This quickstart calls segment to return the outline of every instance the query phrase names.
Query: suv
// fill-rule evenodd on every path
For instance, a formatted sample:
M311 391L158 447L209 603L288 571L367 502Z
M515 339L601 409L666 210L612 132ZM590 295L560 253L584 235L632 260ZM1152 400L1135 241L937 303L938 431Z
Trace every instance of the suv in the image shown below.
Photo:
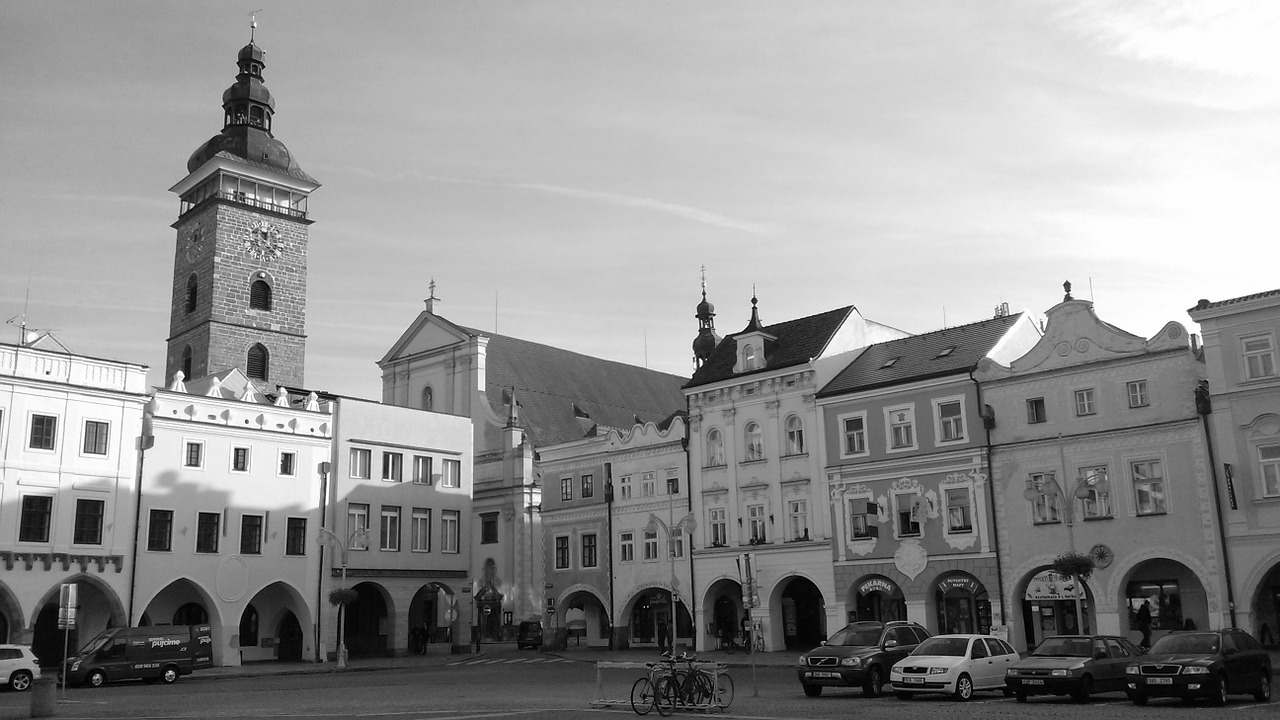
M898 661L910 654L920 642L931 636L920 624L904 621L862 621L848 624L820 646L800 656L797 671L798 678L806 695L810 697L820 696L824 686L861 687L864 695L874 697L879 696L888 677L889 669Z
M0 646L0 683L8 686L13 691L25 691L29 689L34 679L38 679L41 673L37 658L29 647L18 645L5 644Z
M1229 694L1251 693L1258 702L1269 702L1271 695L1272 669L1270 656L1251 635L1237 628L1205 631L1173 631L1158 639L1146 654L1126 667L1126 693L1131 701L1138 705L1145 705L1149 697L1178 697L1186 699L1205 697L1218 706L1225 705Z
M519 624L517 633L516 644L518 649L522 649L526 647L533 648L539 648L543 643L542 626L540 622L534 621L524 621Z

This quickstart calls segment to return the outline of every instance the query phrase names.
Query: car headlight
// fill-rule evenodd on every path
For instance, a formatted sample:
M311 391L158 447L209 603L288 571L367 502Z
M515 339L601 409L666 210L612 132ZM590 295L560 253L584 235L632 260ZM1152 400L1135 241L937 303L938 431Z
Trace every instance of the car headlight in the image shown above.
M1053 669L1050 674L1054 677L1066 677L1072 675L1069 669Z
M1202 666L1187 666L1182 669L1182 674L1209 674L1210 672L1209 668Z
M71 666L71 671L76 671L79 669L81 662L79 661L75 661Z
M849 657L843 658L840 662L841 666L854 667L858 667L861 663L861 658L857 657Z
M929 675L935 675L944 674L948 672L948 668L942 667L931 667L927 669Z
M1019 670L1012 668L1006 669L1006 677L1019 677Z
M807 666L807 658L802 656L797 661L798 666L803 667Z
M1135 675L1139 674L1139 667L1135 665L1131 665L1126 667L1125 672L1130 675Z

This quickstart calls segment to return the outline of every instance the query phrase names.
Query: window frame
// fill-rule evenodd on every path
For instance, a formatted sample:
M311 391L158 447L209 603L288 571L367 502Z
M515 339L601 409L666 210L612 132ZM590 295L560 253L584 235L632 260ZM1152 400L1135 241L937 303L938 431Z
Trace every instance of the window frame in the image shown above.
M722 467L726 465L725 458L725 451L724 436L719 428L709 428L705 436L705 440L704 444L706 457L704 457L704 467L710 468L715 467Z
M968 484L945 486L941 488L945 517L945 532L949 535L969 535L974 533L976 529L976 524L973 488ZM964 503L952 503L953 493L962 493L964 497ZM959 514L960 524L956 524L956 509L962 509Z
M1062 496L1057 490L1055 471L1036 471L1028 473L1028 488L1036 490L1038 498L1028 501L1032 525L1049 525L1060 524L1064 522L1064 509L1062 505ZM1054 491L1045 493L1044 488L1049 487L1053 482ZM1043 513L1039 512L1040 507L1044 509ZM1037 478L1040 483L1037 487Z
M349 478L365 480L371 479L371 468L372 452L371 448L351 447L349 450Z
M19 506L19 517L17 543L26 543L45 544L51 541L53 526L52 520L55 504L55 496L36 493L21 494ZM28 505L29 501L42 500L48 503L42 508L38 508L33 504L29 509ZM42 522L34 522L42 517ZM28 533L35 531L34 535Z
M1252 382L1273 379L1277 376L1276 345L1273 332L1244 334L1239 337L1241 365L1241 377L1243 382ZM1266 347L1253 350L1248 349L1248 344L1252 341L1265 341ZM1262 365L1270 367L1259 367L1260 374L1254 375L1252 367L1252 359L1258 359Z
M743 426L743 438L744 442L742 462L746 463L763 461L766 459L764 451L764 438L762 425L754 420L750 420Z
M382 456L382 465L381 480L384 482L391 482L398 483L403 481L403 453L399 452L383 450L381 454Z
M619 500L627 500L633 498L632 476L628 474L629 475L624 475L619 478Z
M883 408L886 433L886 453L900 453L918 450L918 435L915 425L915 403L902 404ZM909 440L907 443L899 443L898 428L904 428ZM899 420L895 423L894 414L899 414Z
M935 445L943 446L963 444L968 441L967 430L967 409L964 395L931 399L932 404L935 436ZM942 415L944 407L958 406L958 415L945 417ZM954 428L955 436L950 438L946 437L949 428Z
M290 450L280 450L278 454L277 469L277 477L296 477L297 473L297 452Z
M203 469L205 460L205 442L198 440L184 440L182 460L182 467L187 470L198 469ZM193 448L196 452L196 457L194 465L191 461L191 455Z
M55 453L58 448L58 426L60 422L60 416L51 414L32 412L29 417L27 451ZM39 436L39 444L37 444L37 425L40 425Z
M148 508L147 548L147 552L172 552L172 542L174 522L174 509ZM161 538L157 533L163 530L163 547L156 547L156 541ZM163 519L165 524L157 525L157 518Z
M413 455L412 478L412 484L425 485L430 486L433 482L432 476L433 464L433 457L424 455ZM425 467L425 474L423 471Z
M1126 393L1128 400L1128 407L1131 409L1145 408L1150 406L1150 397L1148 391L1148 382L1145 378L1126 382Z
M1111 476L1108 463L1093 463L1085 465L1081 465L1076 468L1075 488L1085 488L1091 497L1085 498L1076 497L1076 493L1072 492L1072 501L1076 503L1078 517L1083 520L1097 520L1113 518L1115 514L1114 499L1110 490L1106 492L1099 492L1096 487L1090 487L1083 484L1084 480L1094 473L1090 472L1101 470L1102 476L1101 482L1109 482ZM1097 509L1090 513L1090 503Z
M110 422L105 420L85 419L83 424L81 450L81 456L108 457L110 453ZM91 426L93 431L91 435Z
M922 523L919 517L913 519L912 514L919 514L916 510L917 503L923 500L922 496L914 490L893 493L894 512L894 530L896 538L913 538L922 536ZM905 498L908 504L904 508L903 503Z
M495 512L486 512L479 515L481 524L480 541L481 544L495 544L499 543L499 525L498 523L499 513Z
M232 446L229 461L229 471L233 473L242 474L246 474L251 472L252 464L252 454L250 446ZM243 464L241 464L241 457L243 457Z
M1261 443L1257 445L1254 455L1257 466L1261 497L1268 500L1280 498L1280 444ZM1263 457L1269 451L1274 451L1275 457Z
M369 549L368 537L370 529L370 503L357 503L347 502L347 517L346 528L349 540L347 550L365 551Z
M411 511L410 538L410 552L427 553L431 552L432 536L432 509L425 507L412 507Z
M869 456L867 413L865 410L857 412L841 414L837 418L837 425L840 436L840 458L845 459ZM856 444L860 445L860 450L850 451L849 444L851 436L857 439ZM861 424L860 428L851 432L847 424L852 420L856 420Z
M72 544L83 546L102 546L106 515L105 510L106 500L92 498L75 498L75 512ZM81 519L91 519L96 516L91 513L85 513L81 511L85 505L96 506L98 510L96 517L96 526L87 526ZM91 539L82 539L82 531L92 531Z
M784 435L786 439L786 456L798 456L807 454L807 449L805 442L804 421L799 414L794 413L787 416L784 422Z
M460 554L460 511L447 509L441 511L441 554Z
M1098 414L1096 387L1087 387L1073 390L1073 403L1076 417L1090 417Z
M1041 397L1027 398L1025 402L1027 414L1027 424L1030 425L1047 423L1048 419L1046 397L1040 396Z
M570 535L566 534L559 534L554 536L553 546L554 570L567 570L571 569Z
M591 473L583 473L580 477L580 497L583 499L589 499L594 497L594 475Z
M707 508L708 515L709 547L723 547L728 545L727 528L727 515L726 508L720 507Z
M646 529L642 531L642 560L645 562L657 562L660 558L658 547L658 536L656 530L651 531Z
M621 531L619 534L619 563L631 563L635 562L635 540L634 531Z
M754 544L762 544L768 542L768 515L766 505L761 503L747 505L746 512L748 527L748 540Z
M197 512L196 530L194 540L195 554L218 554L220 550L220 540L222 513ZM206 541L210 541L212 545L205 545Z
M1165 464L1162 458L1145 457L1128 460L1127 465L1129 469L1129 480L1133 495L1134 507L1134 514L1138 517L1149 517L1160 516L1169 514L1168 479L1165 473ZM1137 470L1139 465L1154 466L1159 472L1158 477L1143 478L1142 482L1151 485L1159 485L1158 489L1150 488L1146 491L1160 508L1146 510L1138 487L1139 481Z
M560 478L560 501L563 502L573 501L572 476L564 476Z
M379 542L379 552L399 552L401 548L401 521L402 507L394 505L381 505L380 509Z
M808 507L807 498L787 499L787 526L791 541L801 541L805 539L808 532Z
M441 460L441 477L440 486L443 488L457 488L461 487L461 461L457 459L445 458Z
M240 540L240 555L261 555L265 522L264 516L260 514L243 513L241 517Z
M644 471L641 476L641 497L656 497L656 474L652 471Z
M864 492L856 495L847 496L845 508L848 522L848 538L851 542L874 539L878 537L878 524L871 522L872 513L870 505L874 504L878 505L870 492Z
M307 518L299 516L288 516L286 520L286 533L284 555L288 557L306 557L306 540Z

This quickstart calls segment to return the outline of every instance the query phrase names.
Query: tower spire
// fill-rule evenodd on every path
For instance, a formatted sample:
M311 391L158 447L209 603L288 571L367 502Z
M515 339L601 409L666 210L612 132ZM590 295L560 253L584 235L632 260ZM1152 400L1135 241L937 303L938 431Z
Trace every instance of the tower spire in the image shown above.
M250 30L251 30L250 45L254 44L255 38L255 33L257 25L256 20L256 13L264 11L262 9L258 9L249 13L251 17Z
M706 269L704 264L701 268L701 283L702 301L697 305L695 317L699 320L699 329L698 334L692 344L695 367L700 367L710 356L720 341L720 337L715 333L714 322L714 305L707 301L706 288Z

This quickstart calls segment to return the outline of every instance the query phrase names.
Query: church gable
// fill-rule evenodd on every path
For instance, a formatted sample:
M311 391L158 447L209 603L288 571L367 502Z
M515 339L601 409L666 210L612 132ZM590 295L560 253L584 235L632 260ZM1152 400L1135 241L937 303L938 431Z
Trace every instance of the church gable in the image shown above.
M470 336L467 331L432 313L423 311L378 362L379 367L407 358L465 342Z

